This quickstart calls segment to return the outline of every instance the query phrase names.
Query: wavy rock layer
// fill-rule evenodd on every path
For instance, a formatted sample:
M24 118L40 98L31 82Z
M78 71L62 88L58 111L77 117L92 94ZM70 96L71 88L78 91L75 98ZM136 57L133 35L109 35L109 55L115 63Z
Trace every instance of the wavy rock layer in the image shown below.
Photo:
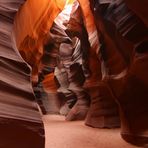
M131 0L122 0L108 1L104 0L98 1L92 0L92 9L96 22L97 28L101 34L100 38L101 44L101 51L102 61L104 61L104 67L107 72L104 78L104 82L110 89L115 98L118 103L120 109L121 129L121 134L123 138L127 141L137 145L143 145L148 143L148 84L147 77L148 71L146 67L148 66L148 30L147 25L148 17L148 12L146 7L148 3L148 0L142 0L141 5L139 2ZM105 91L105 86L103 90Z
M3 148L21 148L19 147L26 148L44 148L44 132L43 125L37 104L34 99L35 99L33 93L30 78L31 69L21 57L15 45L15 40L12 33L14 17L18 9L25 1L13 0L1 0L0 3L0 132L1 130L0 139L0 147Z

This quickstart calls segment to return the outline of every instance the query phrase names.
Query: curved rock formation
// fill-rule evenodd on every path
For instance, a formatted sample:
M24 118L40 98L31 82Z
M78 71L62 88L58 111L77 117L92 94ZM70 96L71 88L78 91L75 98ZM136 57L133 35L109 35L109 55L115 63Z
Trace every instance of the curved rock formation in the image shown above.
M121 119L121 136L127 141L137 145L143 145L148 143L148 81L147 77L148 71L147 67L148 63L148 21L147 0L142 0L138 2L134 0L78 0L82 11L83 21L84 25L73 25L70 31L73 31L82 43L82 48L90 50L86 54L84 61L89 65L90 75L83 75L82 68L76 63L68 68L67 73L63 71L54 70L59 49L52 48L54 43L49 44L49 42L54 42L50 33L54 20L59 13L63 10L65 4L69 4L74 2L74 0L62 0L58 1L52 0L27 0L23 6L24 1L14 0L1 0L0 5L0 31L1 35L0 40L0 89L0 128L1 132L0 141L0 147L10 147L15 148L24 146L24 148L40 148L44 147L44 133L43 126L36 102L34 101L33 88L43 113L46 113L46 111L58 113L61 105L66 97L69 99L75 97L68 92L66 96L60 96L62 100L58 100L57 92L65 87L69 92L74 88L80 88L75 91L77 97L84 98L77 106L81 106L86 105L89 110L86 119L85 124L89 126L103 128L105 127L110 128L120 126ZM63 31L67 34L63 38L66 43L60 42L62 55L65 58L68 54L70 61L72 56L64 50L66 46L68 47L69 40L67 38L70 33ZM69 113L68 120L80 119L79 115L74 119L76 112L81 113L79 109L75 108L74 102ZM84 100L86 95L82 93L82 89L86 90L91 100L90 108ZM85 34L81 32L81 28L85 27ZM55 74L60 80L58 84L55 78ZM14 17L19 7L20 9L16 16L14 23ZM69 87L69 82L73 83L70 91ZM16 136L13 136L14 131L17 132ZM8 135L8 130L13 131ZM50 98L51 102L45 102ZM73 50L73 48L68 48L66 49ZM81 115L85 117L86 113ZM58 85L62 86L58 89ZM71 76L67 77L68 73ZM18 139L17 144L15 139ZM79 24L81 22L75 21ZM74 87L76 85L81 87ZM31 81L33 85L32 89Z
M48 37L48 33L55 18L61 10L62 10L65 3L64 1L60 1L60 3L56 1L50 0L52 1L45 1L43 2L39 0L38 1L34 1L28 0L23 6L20 10L16 18L15 27L15 34L17 46L22 56L31 66L33 70L32 73L32 81L37 84L38 78L38 74L42 69L41 59L43 54L44 54L43 47L45 46L43 46L46 41ZM90 63L91 71L93 71L94 63L93 59L95 58L96 60L95 66L98 66L99 62L97 62L96 50L97 50L99 46L98 43L97 32L95 27L94 20L92 13L90 9L89 1L88 0L86 4L86 1L80 0L80 5L81 5L84 16L84 22L86 26L86 28L88 32L89 40L91 44L91 48L90 51L91 55L89 59ZM95 83L98 78L98 72L100 75L100 70L98 70L97 73L92 73L90 81ZM44 82L46 81L46 83L52 81L50 77L46 76ZM70 1L66 1L69 3L73 2L73 0L68 0ZM43 85L48 87L51 85ZM49 90L49 87L44 89ZM21 28L18 26L22 26ZM87 14L92 14L90 15Z
M31 82L31 69L29 65L24 61L20 55L17 47L16 46L14 34L13 29L14 18L16 13L21 6L25 1L17 0L16 1L12 0L1 0L0 3L0 133L1 131L0 138L0 147L3 148L21 148L19 147L26 148L44 148L44 129L41 117L33 92Z
M148 38L147 17L143 17L145 13L148 16L148 12L146 6L147 1L143 1L143 4L135 1L122 0L108 1L103 0L97 1L94 0L92 4L92 9L94 12L97 28L99 32L102 46L101 54L102 60L105 63L104 68L108 70L103 80L110 89L115 99L118 103L120 109L121 129L122 127L121 134L125 140L134 144L140 145L147 144L148 142L148 92L147 94L148 88L147 78L146 76L148 72L146 67L148 66L147 60L148 54L147 50L148 44Z

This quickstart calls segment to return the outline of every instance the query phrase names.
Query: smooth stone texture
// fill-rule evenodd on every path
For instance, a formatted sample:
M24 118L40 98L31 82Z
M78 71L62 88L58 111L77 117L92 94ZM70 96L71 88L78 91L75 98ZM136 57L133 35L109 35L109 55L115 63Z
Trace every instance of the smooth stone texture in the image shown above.
M44 148L45 137L44 136L44 129L40 113L34 96L30 79L31 74L31 70L28 64L23 60L18 51L15 44L15 40L13 34L13 25L14 17L19 8L24 2L23 0L18 1L10 0L5 1L1 0L0 3L0 61L0 133L0 148Z
M45 115L47 116L43 116L43 121L45 126L46 140L45 148L100 148L139 148L125 142L120 136L120 129L99 129L88 127L84 125L84 121L79 121L69 122L65 121L65 117L64 116L54 115Z

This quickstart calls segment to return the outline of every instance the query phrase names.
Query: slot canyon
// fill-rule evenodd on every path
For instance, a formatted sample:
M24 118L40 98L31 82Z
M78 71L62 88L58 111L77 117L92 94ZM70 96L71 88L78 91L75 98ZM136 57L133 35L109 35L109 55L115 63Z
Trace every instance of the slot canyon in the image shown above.
M141 147L148 148L148 0L46 0L0 0L0 148L126 148L135 148Z

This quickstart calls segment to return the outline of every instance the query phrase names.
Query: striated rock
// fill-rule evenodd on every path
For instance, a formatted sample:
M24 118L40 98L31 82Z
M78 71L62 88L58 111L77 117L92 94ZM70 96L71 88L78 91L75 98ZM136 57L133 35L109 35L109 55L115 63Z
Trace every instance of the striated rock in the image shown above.
M28 0L23 6L16 17L16 20L14 28L15 30L16 43L19 50L22 56L32 68L32 80L34 84L38 82L38 73L43 70L42 69L42 64L45 65L41 62L49 62L47 61L46 61L47 57L50 57L49 63L50 62L54 62L54 58L52 59L50 55L49 56L49 52L44 54L44 45L49 38L50 41L50 36L48 36L48 33L52 25L55 18L58 14L63 8L65 4L65 1L58 1L49 0L51 1L32 0ZM80 0L80 4L83 12L87 30L89 33L89 39L93 53L94 56L96 52L96 48L98 44L98 40L97 36L94 36L97 34L94 22L94 20L93 16L89 7L89 1L87 1L88 3L87 5L86 1ZM51 77L46 76L44 82L46 81L46 83L49 83L54 80L49 78ZM50 85L42 85L49 88L45 88L45 90L50 89ZM90 62L91 60L91 65L93 65L93 58L89 58ZM71 0L67 3L71 3L74 1L72 0ZM86 15L89 13L91 15ZM22 26L21 28L18 26ZM97 58L96 56L93 57Z
M79 13L74 15L68 25L68 30L61 32L60 28L52 27L55 18L63 9L66 1L62 1L47 0L43 1L39 0L27 0L23 6L24 1L1 0L0 5L0 72L0 129L1 133L0 138L0 147L5 148L11 147L14 148L40 148L44 147L44 132L41 117L37 104L34 100L33 89L35 93L37 101L43 113L60 113L66 115L66 120L75 120L84 119L87 113L85 124L93 127L106 128L119 127L121 119L121 136L128 142L138 145L143 145L148 143L148 84L147 76L148 46L148 21L147 0L142 0L138 2L134 0L79 0L80 5L83 17L78 22ZM78 42L77 47L82 47L76 50L70 46L72 40L76 41L77 38ZM58 33L64 33L59 38ZM54 44L60 40L60 45ZM76 38L69 38L72 34ZM16 13L19 7L21 8L17 14ZM67 1L72 4L73 0ZM34 85L32 90L31 81ZM91 105L89 101L89 96L91 99ZM16 14L16 20L13 19ZM56 35L57 39L53 39Z
M130 9L132 11L143 21L146 26L148 26L148 22L147 9L148 1L146 0L142 0L141 2L132 0L128 1L130 0L125 0L125 2Z
M138 145L143 145L148 143L148 97L146 92L148 91L147 74L147 58L148 54L147 50L148 40L147 18L148 17L142 18L143 14L148 14L147 8L143 5L146 1L142 4L138 4L140 3L135 1L122 0L110 1L101 0L97 2L95 0L92 6L94 13L95 19L99 33L101 33L101 38L100 36L102 47L101 52L102 60L105 64L104 63L104 67L107 71L103 81L107 84L111 91L120 109L121 129L121 134L124 139L129 142Z
M83 87L82 88L85 79L82 68L83 64L82 62L83 56L83 52L81 47L81 43L78 37L74 34L64 29L66 29L66 22L64 25L60 25L61 19L62 15L64 18L64 11L62 11L58 16L53 24L53 25L50 31L51 36L54 42L54 46L56 46L58 51L59 52L56 61L57 59L57 64L55 70L55 75L58 81L60 86L57 91L59 93L63 94L65 97L66 102L62 107L60 111L63 115L63 113L68 115L66 116L66 120L83 119L85 118L86 112L88 108L88 106L84 105L80 105L77 102L81 102L80 100L84 100L85 101L82 102L87 102L86 100L85 95ZM72 18L76 25L71 25L75 27L78 25L81 20L79 3L77 2L70 7L73 7L72 12L70 15L76 14L77 18L71 17L70 19ZM67 19L68 25L70 25L68 17ZM73 105L72 105L74 101L76 103L73 107ZM70 106L72 106L72 108L70 111ZM66 112L66 107L67 109L67 114Z
M117 105L114 100L115 99L110 89L107 85L106 83L100 82L99 83L99 84L95 86L91 86L90 88L87 88L88 91L91 96L91 103L87 116L85 120L85 124L92 127L99 128L115 128L120 127L120 122L119 113Z
M20 55L16 46L13 28L14 17L19 8L24 2L19 0L1 0L0 3L0 132L1 130L0 139L0 147L3 148L10 148L8 147L15 148L44 148L44 129L40 113L36 102L33 93L30 76L31 76L31 69L29 65L24 61Z
M99 38L101 43L98 47L98 45L95 47L96 51L94 52L90 50L89 58L90 58L89 62L89 66L91 71L91 77L87 79L85 84L84 87L88 90L91 100L90 108L89 109L86 119L85 124L93 127L106 128L111 128L118 127L120 126L120 122L117 104L116 103L113 98L114 98L108 87L108 86L103 80L106 75L108 73L110 66L106 67L108 68L105 67L106 61L105 62L101 59L107 57L103 57L104 55L102 56L103 45L101 41L102 36L100 31L99 29L101 25L100 19L98 22L98 33L97 35ZM110 57L111 54L110 60L111 63L113 63L117 60L120 61L121 56L119 57L115 55L111 55L112 54L112 53L120 55L119 54L114 52L115 44L114 46L110 38L109 42L108 47L112 49L107 50L110 52L109 55ZM120 66L116 65L115 67L111 69L114 73L119 70ZM108 37L104 30L103 30L105 35ZM92 37L92 41L93 43L94 36ZM90 4L92 4L92 1L90 1ZM97 48L99 48L98 52L97 49ZM105 51L103 52L104 54L105 52ZM122 58L121 61L122 63Z
M32 68L32 79L33 83L37 83L38 81L38 74L40 70L41 59L43 54L43 49L44 43L47 37L47 35L52 25L53 21L58 14L63 8L65 1L60 1L60 4L56 1L52 0L48 1L48 0L43 1L39 0L27 0L25 4L20 10L17 16L16 17L16 21L14 27L15 31L16 43L19 50L22 56Z

